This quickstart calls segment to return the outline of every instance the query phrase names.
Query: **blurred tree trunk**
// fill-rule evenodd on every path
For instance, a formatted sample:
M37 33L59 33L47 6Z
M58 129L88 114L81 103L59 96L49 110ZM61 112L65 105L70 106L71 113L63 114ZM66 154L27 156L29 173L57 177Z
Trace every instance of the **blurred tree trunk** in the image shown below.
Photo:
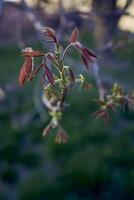
M98 47L102 47L106 42L110 40L111 36L113 36L115 33L117 29L117 25L120 17L122 15L115 14L115 11L118 11L117 4L117 0L93 0L92 3L92 11L96 13L95 18L94 36Z

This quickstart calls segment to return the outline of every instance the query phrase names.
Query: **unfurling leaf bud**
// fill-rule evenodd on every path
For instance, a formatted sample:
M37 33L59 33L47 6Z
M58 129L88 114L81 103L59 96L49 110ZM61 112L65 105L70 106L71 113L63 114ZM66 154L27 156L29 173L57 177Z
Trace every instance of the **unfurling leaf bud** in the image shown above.
M57 43L57 39L55 33L55 32L52 28L46 27L45 27L43 31L43 32L48 39L50 39L50 41L52 41L56 43Z
M107 113L107 108L104 106L102 106L99 110L93 113L92 116L96 118L96 119L101 118L103 119L106 124L110 121L110 118L108 112Z
M93 58L97 58L97 57L92 51L85 47L85 48L82 49L82 52L84 56L90 59L93 57Z
M26 83L25 82L30 76L32 69L32 62L33 62L31 57L27 57L26 56L25 61L20 71L19 77L19 81L18 81L21 86L22 86Z
M115 107L114 103L107 103L107 109L111 110L113 113L115 109Z
M77 26L72 32L70 38L70 43L74 43L78 40L79 32L77 28Z
M89 63L92 63L94 61L93 58L97 58L97 56L91 52L88 48L82 48L81 51L82 60L87 69L89 69Z
M24 69L26 76L27 80L29 78L32 70L32 65L33 67L32 63L33 65L33 61L31 57L27 57L25 58Z
M48 126L43 130L42 136L44 136L45 137L46 135L47 137L50 132L52 128L51 122L50 124L46 125Z
M25 83L26 79L25 70L24 72L24 67L22 67L20 71L19 78L19 80L18 81L21 86L23 86Z
M59 144L64 143L66 143L68 139L68 136L64 129L60 128L59 129L55 139L55 142Z

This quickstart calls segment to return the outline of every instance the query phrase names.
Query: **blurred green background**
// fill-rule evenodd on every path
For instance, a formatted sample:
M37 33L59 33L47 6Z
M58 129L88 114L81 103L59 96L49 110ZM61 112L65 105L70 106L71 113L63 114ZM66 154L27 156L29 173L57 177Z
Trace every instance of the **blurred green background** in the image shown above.
M19 71L24 59L20 56L20 49L17 44L0 47L0 67L1 71L0 76L0 200L97 200L113 200L134 199L134 112L123 111L117 110L115 114L111 114L111 123L107 126L100 120L95 120L90 115L98 108L94 100L98 94L95 87L91 92L72 90L67 100L70 102L70 107L64 114L62 122L63 126L69 134L69 139L68 143L59 145L54 142L55 135L55 131L47 138L42 138L42 129L46 126L49 119L43 106L38 111L38 105L40 97L38 91L40 91L40 82L38 79L27 85L23 88L20 88L17 83ZM133 90L134 60L134 42L130 42L125 47L113 52L116 59L112 57L114 60L104 57L102 73L113 78L123 85L129 90ZM84 27L81 27L81 41L89 47L95 48L95 44L93 41L93 34ZM42 49L42 43L33 41L26 45L32 45L34 49ZM69 55L75 60L73 64L75 68L75 63L82 65L78 56L73 52ZM95 85L95 81L91 74L84 72L88 79ZM71 29L66 33L70 34ZM114 65L112 69L111 65Z

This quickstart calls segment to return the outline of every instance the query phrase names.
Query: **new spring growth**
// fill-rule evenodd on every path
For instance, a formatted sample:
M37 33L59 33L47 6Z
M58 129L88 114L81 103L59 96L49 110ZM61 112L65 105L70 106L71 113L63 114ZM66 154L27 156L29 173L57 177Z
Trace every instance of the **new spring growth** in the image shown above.
M54 50L50 51L46 53L35 50L33 50L30 46L21 51L24 58L24 63L21 68L19 76L19 83L22 87L28 81L33 80L41 69L42 73L43 91L42 99L45 105L48 110L48 113L51 119L48 125L43 131L43 136L48 136L52 129L58 129L55 141L58 143L65 143L68 138L66 131L62 128L61 122L64 110L68 107L65 101L66 97L68 94L69 90L73 88L74 84L77 83L76 85L80 84L84 89L90 90L92 87L92 85L88 83L82 74L76 78L72 67L65 64L65 59L68 53L69 49L74 48L79 52L83 63L87 70L90 68L92 62L97 58L95 54L90 50L86 47L84 47L78 39L79 35L79 30L76 28L73 30L70 36L69 43L62 52L61 45L56 36L55 32L52 28L46 27L43 29L44 39L46 42L50 42ZM40 57L40 62L39 66L35 66L35 62L36 57Z
M88 71L95 60L96 62L97 56L93 52L82 44L79 40L79 32L76 27L72 32L67 46L62 50L60 42L57 38L55 31L51 28L47 27L44 27L43 32L45 42L49 42L52 46L52 50L48 51L47 53L35 50L30 47L25 48L22 52L22 56L24 57L24 63L21 68L18 81L21 86L23 86L28 82L33 80L37 76L39 71L41 71L42 75L41 79L43 84L42 85L43 94L42 97L44 104L48 110L48 113L50 117L50 121L43 131L43 136L47 136L51 133L52 129L56 129L57 133L55 141L58 143L63 143L67 142L68 138L67 133L62 126L62 119L64 110L68 108L66 101L66 97L75 84L78 89L80 85L82 89L90 90L92 88L92 84L88 83L83 75L81 73L77 78L72 66L67 66L65 59L70 49L73 48L78 51L82 60L83 64ZM98 118L102 117L107 123L109 120L109 110L114 111L116 107L120 106L124 108L128 105L133 105L133 98L128 95L125 95L122 89L116 84L115 84L111 90L111 94L106 96L105 102L97 101L100 105L100 109L92 115ZM40 59L40 63L37 67L34 62L37 57Z
M94 113L93 114L94 117L97 118L102 118L106 124L110 121L110 112L113 112L119 107L123 109L123 111L133 109L134 105L134 97L132 95L126 94L125 93L121 87L117 84L115 83L112 88L111 90L111 94L107 95L105 101L97 101L99 104L100 105L100 109Z

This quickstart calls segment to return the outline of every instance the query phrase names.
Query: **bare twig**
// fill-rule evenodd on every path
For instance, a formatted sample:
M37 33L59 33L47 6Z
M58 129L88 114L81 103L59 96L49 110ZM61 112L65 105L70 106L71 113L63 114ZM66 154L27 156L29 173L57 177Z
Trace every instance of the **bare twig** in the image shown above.
M29 8L29 6L24 2L26 1L22 0L22 3L25 14L28 20L30 21L34 28L37 32L39 38L41 42L41 44L44 38L42 34L42 31L44 26L43 25L37 18L33 12L31 8Z
M123 9L125 10L131 5L132 1L133 0L127 0L125 5Z

